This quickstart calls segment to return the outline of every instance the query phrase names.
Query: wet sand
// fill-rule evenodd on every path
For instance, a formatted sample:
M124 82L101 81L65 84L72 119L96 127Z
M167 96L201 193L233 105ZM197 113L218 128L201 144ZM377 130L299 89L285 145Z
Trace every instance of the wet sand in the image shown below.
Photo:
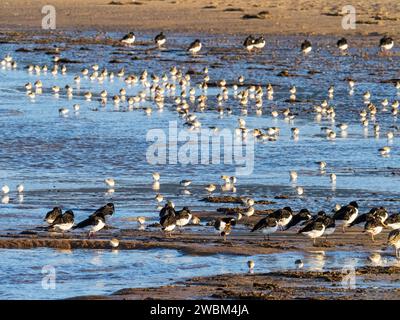
M347 35L361 35L389 33L396 37L400 29L400 4L394 0L371 1L357 0L350 3L356 8L357 18L356 29L344 30L341 24L342 18L341 14L343 6L348 5L348 1L341 0L331 4L325 1L315 0L304 1L290 0L279 0L272 3L265 1L251 1L209 0L205 1L191 0L164 0L159 1L139 0L134 1L128 0L88 0L84 1L76 0L55 0L50 3L55 6L57 11L57 29L93 30L104 31L152 31L181 32L217 34L246 34L250 33L267 34ZM29 29L40 29L42 17L41 8L49 3L44 0L16 0L14 1L1 1L0 6L0 29L24 30Z
M157 300L164 299L173 300L196 299L232 299L255 300L283 300L302 299L325 300L371 300L376 299L395 300L399 299L400 293L399 289L386 289L371 287L352 287L342 284L343 274L339 271L327 271L323 272L309 271L283 271L279 272L244 274L229 274L206 277L197 277L171 285L151 288L142 288L122 289L109 296L96 296L76 297L72 299L126 299L144 299ZM383 278L392 281L400 280L399 267L363 267L355 270L358 281L367 281L372 279Z
M294 227L286 231L279 231L271 235L269 241L259 232L250 233L251 228L257 221L266 216L266 213L258 213L248 218L244 217L237 224L225 242L215 231L213 224L216 218L226 216L223 212L192 212L201 219L201 225L190 225L180 228L176 228L170 237L162 232L157 223L149 225L144 230L134 229L120 229L110 227L106 230L102 230L95 238L88 239L87 233L73 232L63 234L32 229L17 233L0 233L0 248L27 249L41 247L48 247L62 249L110 249L109 239L118 238L120 243L118 249L122 250L147 249L156 249L160 248L181 250L184 254L199 255L224 254L245 255L265 254L292 251L338 250L345 251L365 251L386 249L387 236L389 231L385 230L375 237L374 243L361 227L354 227L343 233L338 226L335 233L327 238L318 238L315 247L309 238L297 233L299 227ZM394 254L394 250L388 249L390 254Z

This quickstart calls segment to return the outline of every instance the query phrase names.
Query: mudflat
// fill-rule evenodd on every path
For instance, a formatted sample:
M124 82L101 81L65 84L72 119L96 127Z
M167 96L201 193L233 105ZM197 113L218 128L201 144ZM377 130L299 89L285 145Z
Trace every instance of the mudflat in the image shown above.
M317 0L306 1L288 0L279 0L272 3L267 1L193 0L133 0L55 0L51 3L56 9L56 21L57 29L110 31L152 31L161 30L168 32L222 34L276 34L343 35L347 36L389 33L393 35L398 34L400 25L400 2L393 0L383 0L378 2L370 0L355 0L350 4L356 9L356 28L347 30L342 28L343 7L350 3L340 0L333 3ZM17 0L13 1L1 1L0 6L0 29L40 29L43 16L41 11L43 6L48 5L48 1L40 0Z

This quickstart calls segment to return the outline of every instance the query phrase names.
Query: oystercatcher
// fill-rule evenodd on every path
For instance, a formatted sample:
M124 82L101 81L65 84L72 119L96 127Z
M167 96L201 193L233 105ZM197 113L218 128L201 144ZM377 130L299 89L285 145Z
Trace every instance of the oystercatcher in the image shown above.
M199 39L196 39L195 41L191 43L188 49L189 52L193 54L194 54L198 53L201 49L202 48L202 44Z
M122 43L126 45L132 45L135 41L135 34L132 32L131 32L127 34L119 41Z
M54 207L51 211L47 212L47 213L44 219L48 224L52 224L57 218L61 217L62 213L62 209L59 207Z
M379 48L380 46L381 51L388 51L392 49L394 45L394 42L392 38L385 35L384 37L380 39Z
M49 231L54 230L59 230L63 232L70 230L73 227L74 223L74 214L72 210L68 210L63 214L57 217L50 226L47 227Z
M278 229L278 222L276 218L268 216L262 219L255 225L251 231L252 232L260 230L264 235L264 239L265 239L265 235L268 235L268 240L270 240L270 236L269 235L277 231Z
M282 209L279 209L270 214L269 217L275 218L277 220L278 226L282 228L282 229L291 221L293 217L293 213L291 208L290 207L286 207Z
M158 47L162 47L166 42L166 37L163 33L162 31L161 33L156 36L154 42L155 40L155 42Z
M345 227L349 226L357 217L358 215L358 205L356 201L352 201L347 205L342 207L334 213L333 218L335 220L342 220L343 222L342 231L345 232Z
M337 46L340 51L342 51L342 52L347 50L348 48L348 43L345 37L342 38L337 41Z
M312 239L313 239L313 244L315 247L316 243L316 238L320 237L324 234L326 227L324 223L320 221L313 221L309 223L305 226L305 227L298 231L298 233L300 233Z
M293 217L287 225L286 224L285 230L287 230L294 226L295 226L301 222L302 221L308 221L312 219L312 216L308 209L301 209L297 214L293 215Z
M174 215L176 214L173 203L171 201L167 201L167 202L161 210L160 209L159 217L162 218L167 215L169 215L173 213Z
M192 214L188 207L184 206L182 210L176 211L176 225L179 227L187 225L190 221L192 217Z
M309 40L305 40L301 45L301 50L303 54L309 54L307 53L311 52L312 48L311 42Z

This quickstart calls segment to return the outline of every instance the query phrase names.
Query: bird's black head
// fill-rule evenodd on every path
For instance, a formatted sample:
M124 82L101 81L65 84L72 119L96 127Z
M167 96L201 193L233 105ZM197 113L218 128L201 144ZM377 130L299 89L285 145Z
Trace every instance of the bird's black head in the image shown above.
M288 212L292 213L292 211L291 207L284 207L283 210L290 211Z
M190 211L188 207L186 205L185 207L184 205L183 210L188 211Z
M112 203L107 203L106 206L110 208L114 211L115 207L114 209L114 204Z
M326 212L322 210L323 211L319 211L317 214L317 216L321 217L325 217L326 216Z
M308 209L301 209L299 213L298 214L300 218L305 219L311 219L311 214Z
M236 224L236 219L231 219L230 224L231 226L235 226Z
M358 208L358 205L356 201L353 201L348 204L354 207L357 208Z
M74 214L72 210L67 210L64 214L64 215L68 215L72 217L74 217Z

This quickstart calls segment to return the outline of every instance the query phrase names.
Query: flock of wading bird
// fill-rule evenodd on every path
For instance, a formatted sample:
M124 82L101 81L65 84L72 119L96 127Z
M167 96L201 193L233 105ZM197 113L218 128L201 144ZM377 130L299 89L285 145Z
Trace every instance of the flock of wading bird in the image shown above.
M316 215L312 215L308 209L302 209L296 213L289 207L276 210L260 220L252 227L251 232L259 231L269 238L269 235L278 231L285 231L296 226L300 225L299 233L313 239L313 245L316 245L316 239L325 236L327 237L335 232L336 228L336 223L341 223L343 232L348 228L358 225L364 224L364 232L371 236L372 241L375 241L374 236L378 235L385 228L392 229L388 237L388 245L394 246L396 250L396 257L400 259L400 214L397 213L389 215L388 211L383 207L372 208L368 213L359 214L359 208L357 202L353 201L342 207L338 205L333 209L331 214L328 214L324 211L319 211ZM190 210L186 206L182 210L176 211L172 202L168 201L159 213L160 219L160 223L162 230L170 235L176 226L181 227L189 224L193 216ZM243 203L246 207L243 211L243 215L240 211L235 218L231 217L224 217L216 219L213 225L215 229L225 240L239 220L245 217L249 217L253 215L255 211L253 207L255 201L250 198L243 198Z
M387 244L395 247L396 257L400 259L400 214L391 214L383 207L372 208L368 213L360 214L357 202L353 201L341 208L338 204L329 215L324 211L319 211L316 215L312 215L308 209L301 209L297 214L289 207L276 210L257 222L250 231L253 232L260 231L269 239L269 235L278 231L285 231L300 224L299 233L313 239L313 245L316 245L316 239L323 236L327 237L335 232L337 222L342 224L342 231L360 224L364 224L364 232L371 236L372 241L375 241L374 236L378 235L385 228L393 229L389 234ZM90 228L89 238L106 226L106 217L114 215L115 209L113 203L108 203L91 214L87 219L75 224L73 210L68 210L63 213L61 207L56 207L47 213L44 219L49 225L43 228L48 231L59 231L64 232L75 229ZM161 230L171 237L171 234L176 227L184 227L190 223L200 225L200 219L192 214L188 207L184 207L180 210L175 210L175 204L168 200L159 213ZM245 217L251 217L254 213L254 200L248 197L243 199L243 204L247 206L243 213L239 212L236 217L225 217L217 218L213 224L214 228L224 239L224 242L238 221ZM145 224L145 219L141 216L138 221L141 225ZM112 243L118 245L117 239L113 239Z
M394 229L389 233L388 243L396 248L396 256L400 258L400 214L389 215L384 207L373 208L367 213L359 215L357 202L352 202L347 205L335 208L332 215L322 211L313 216L306 208L295 214L290 207L277 210L255 224L251 232L260 231L268 236L279 230L287 230L301 223L299 232L314 240L314 245L317 238L330 235L335 231L336 222L342 222L342 229L363 223L365 232L371 235L372 240L385 228ZM190 85L190 73L185 74L175 66L170 69L170 77L166 74L159 76L152 74L149 82L147 69L143 71L140 76L129 74L123 68L115 74L105 69L101 70L97 64L90 68L84 68L81 72L83 77L101 83L107 78L111 80L116 76L123 79L128 86L140 82L145 89L132 97L126 97L126 89L122 88L112 99L116 106L126 101L129 108L138 107L141 102L146 102L150 95L145 91L149 89L151 98L161 110L164 105L164 95L166 91L175 96L177 80L181 90L179 96L175 97L176 110L185 121L185 125L191 130L200 128L201 124L194 111L203 111L207 106L207 97L206 93L210 79L207 68L203 69L203 81L198 85L203 94L196 96L196 89ZM90 227L89 237L106 226L106 216L111 216L114 212L114 205L110 203L97 210L85 220L75 225L73 212L69 210L64 213L58 206L48 213L45 219L49 225L46 229L64 231ZM176 226L182 227L190 223L199 224L199 219L193 216L187 206L177 212L172 202L168 201L160 212L160 226L169 236ZM264 92L262 86L251 86L237 93L239 86L244 85L244 77L239 75L238 84L233 85L234 95L240 101L242 114L246 115L248 102L254 99L258 114L262 114L262 109ZM235 218L226 217L217 219L214 224L215 228L225 240L237 222L243 215L248 217L254 214L254 199L247 198L243 201L247 208ZM372 94L368 91L363 94L364 102L367 107L360 112L362 126L369 127L369 118L373 120L377 113L387 111L390 104L388 98L381 101L382 108L380 111L371 101ZM279 135L279 128L272 127L265 129L252 129L252 135L262 141L275 141ZM228 99L227 82L223 79L217 82L222 92L217 95L218 106L217 111L221 114L232 114L232 108L223 108L222 103ZM248 52L260 50L267 44L264 38L250 36L242 43ZM325 100L319 105L314 107L314 112L334 121L335 109ZM25 86L28 96L34 100L36 94L42 94L43 83L39 79L33 84L28 82ZM68 67L59 65L60 57L57 47L53 60L54 65L50 72L54 75L58 73L66 74ZM394 47L394 40L386 35L379 41L379 49L386 54ZM244 119L239 119L239 127L234 131L244 138L250 132ZM188 48L188 52L194 55L201 51L202 45L201 40L195 40ZM18 65L9 54L0 63L4 67L15 69ZM120 40L121 45L132 46L136 38L134 33L129 33ZM38 74L49 71L48 66L30 65L28 71ZM155 44L161 48L166 44L167 38L162 32L154 38ZM349 47L347 39L343 38L337 41L337 48L342 52L346 52ZM306 55L312 51L312 43L306 39L301 45L301 52ZM108 95L107 90L100 91L99 99L102 106L107 105ZM292 121L296 116L288 108L282 111L284 118ZM387 132L387 140L393 140L396 132L400 131L399 127L393 126L392 130ZM324 128L327 139L335 139L336 133L332 128ZM391 114L397 117L399 102L396 100L391 103ZM268 100L273 100L274 89L269 83L266 88ZM65 89L67 97L72 97L74 89L72 85L66 84ZM389 156L390 147L386 146L378 150L382 156ZM230 188L234 192L236 177L227 177ZM291 100L295 100L297 90L294 86L289 89ZM216 190L216 186L212 183L204 188L211 194ZM185 99L189 93L190 102L197 102L196 109L192 109ZM96 97L88 90L83 97L89 101ZM336 126L344 133L347 129L349 124L343 123ZM299 136L299 128L291 128L293 139ZM355 80L348 80L351 95L354 91ZM69 113L68 108L61 108L58 113L63 117ZM52 86L52 91L58 95L61 91L60 86ZM328 96L332 99L334 92L333 84L328 90ZM105 181L111 188L116 183L110 178ZM289 173L292 180L296 180L298 174L294 171ZM374 133L379 134L379 123L374 123ZM74 78L74 83L80 83L82 78L77 74ZM144 107L144 112L149 115L152 111L152 107ZM189 186L191 180L182 180L180 185ZM275 110L270 114L275 118L279 116L279 112ZM75 113L79 111L80 106L76 103L73 107ZM5 185L2 190L6 195L10 189ZM333 183L336 179L336 175L332 173L330 177ZM164 198L157 194L156 198L160 203ZM140 225L145 222L144 218L137 218ZM297 193L302 195L303 189L298 186ZM18 192L23 192L23 185L17 187ZM400 91L400 81L394 85ZM152 177L157 181L157 174Z

